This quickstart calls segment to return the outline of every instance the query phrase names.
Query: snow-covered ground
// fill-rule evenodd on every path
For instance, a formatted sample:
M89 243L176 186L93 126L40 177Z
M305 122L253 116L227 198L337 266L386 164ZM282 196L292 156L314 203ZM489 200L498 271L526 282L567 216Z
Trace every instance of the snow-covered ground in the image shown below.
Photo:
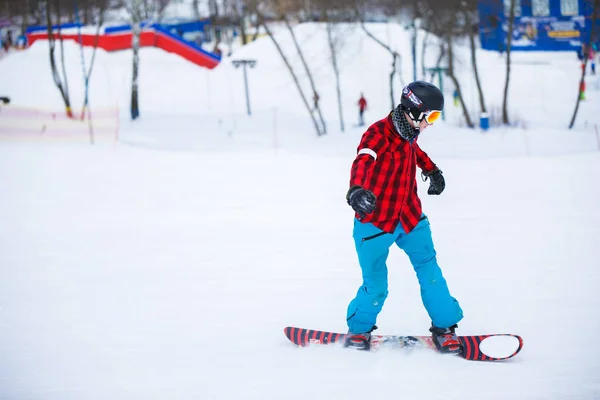
M240 50L233 58L254 57L260 62L249 74L254 116L245 116L242 73L226 62L211 73L156 49L142 49L141 88L142 120L132 123L126 120L131 54L99 54L91 92L91 107L119 107L122 119L117 146L92 146L76 141L0 141L0 399L21 400L170 399L363 399L368 398L451 399L600 399L600 354L596 345L600 322L600 273L596 247L600 236L600 153L594 125L600 125L600 99L592 80L575 129L567 130L577 79L577 61L567 54L517 54L510 112L521 115L527 129L497 128L485 133L457 128L459 111L452 106L448 87L447 120L425 131L419 143L443 170L448 185L442 196L427 196L424 183L418 190L431 223L438 256L453 295L460 301L466 315L459 328L460 334L515 333L524 337L525 347L517 357L504 363L479 363L422 352L383 351L373 354L330 348L297 349L282 335L285 325L345 332L345 311L361 280L352 240L352 212L345 202L350 167L362 130L353 126L359 91L364 91L370 104L368 120L382 118L389 110L387 54L358 32L346 32L343 80L347 130L339 132L333 82L325 56L316 79L331 132L317 139L296 90L267 38ZM41 45L0 60L0 88L14 100L10 107L31 107L60 110L60 100L50 78L46 49ZM407 257L398 249L389 256L390 295L378 320L381 333L426 334L430 323L421 304L418 285ZM492 106L501 104L502 58L482 51L480 63ZM67 68L76 105L81 101L81 68L77 47L68 45ZM315 54L327 47L319 25L298 26L302 43L312 43ZM399 27L372 26L384 38L394 38L398 50L409 48L408 37ZM403 80L410 80L410 60L404 57Z

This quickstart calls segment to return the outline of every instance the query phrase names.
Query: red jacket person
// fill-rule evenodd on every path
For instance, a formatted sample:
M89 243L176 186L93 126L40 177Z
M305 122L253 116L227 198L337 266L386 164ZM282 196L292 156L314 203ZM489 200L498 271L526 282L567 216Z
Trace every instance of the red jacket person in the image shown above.
M369 349L371 333L376 327L376 319L388 295L387 267L386 262L390 247L395 244L407 254L415 270L420 287L423 304L432 322L430 330L436 345L441 352L458 353L462 350L455 332L456 324L463 318L463 313L456 299L452 297L437 261L428 218L422 211L421 203L417 193L416 170L420 167L424 178L430 181L428 195L440 195L445 187L445 180L441 171L417 144L418 136L440 117L444 104L444 96L438 88L426 82L417 81L410 84L403 89L401 102L388 116L370 126L363 135L351 168L350 185L346 199L355 212L353 236L363 279L356 296L350 303L347 310L347 321L349 329L345 345L359 349Z

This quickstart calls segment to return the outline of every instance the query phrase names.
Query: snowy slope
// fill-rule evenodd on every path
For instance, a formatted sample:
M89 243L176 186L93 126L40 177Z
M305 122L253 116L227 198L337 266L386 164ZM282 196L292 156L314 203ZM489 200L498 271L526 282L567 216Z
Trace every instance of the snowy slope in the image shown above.
M439 259L451 288L466 312L460 333L515 332L525 337L525 348L515 360L502 364L481 364L420 353L409 355L393 352L361 354L332 349L294 349L281 332L287 324L344 331L345 308L360 282L351 236L351 212L343 201L350 157L260 153L173 153L120 148L116 153L88 148L54 148L7 145L0 147L4 193L0 201L2 255L0 288L1 320L0 392L6 399L185 399L190 398L239 399L404 397L414 399L565 399L591 399L600 395L597 370L600 366L594 344L600 319L600 301L596 289L600 282L595 248L599 234L598 189L582 171L599 171L600 157L592 155L506 160L438 160L446 173L449 188L440 198L421 197L432 224ZM410 264L404 255L394 249L389 257L391 294L378 322L382 333L424 334L429 324Z
M596 248L600 232L598 175L600 158L594 124L598 124L599 94L590 89L576 129L565 130L573 99L564 86L576 78L577 62L556 54L517 55L514 79L529 83L511 87L515 113L536 102L547 107L530 117L528 129L495 129L487 133L457 128L456 111L448 102L448 120L425 131L419 143L443 170L448 186L441 197L427 196L424 183L419 188L425 211L430 218L439 261L452 292L466 311L460 334L507 332L523 335L526 345L518 357L506 363L477 363L420 352L411 354L389 351L367 354L332 348L295 349L282 334L284 325L345 331L345 310L361 281L351 236L352 212L344 201L350 166L362 131L352 126L358 94L362 89L370 100L369 119L382 118L388 111L387 54L357 32L346 32L343 75L349 130L338 132L332 78L325 59L315 70L331 131L327 137L316 138L289 77L267 38L242 49L235 57L257 57L257 68L249 71L254 116L246 117L241 73L226 62L211 73L157 49L143 49L141 69L142 119L134 124L123 119L117 148L73 143L0 143L0 399L322 399L406 398L413 399L600 399L599 354L594 345L600 325L600 278ZM0 87L13 98L15 105L60 109L60 98L50 79L46 49L37 47L0 60ZM381 333L425 334L430 323L421 304L416 279L406 256L394 248L389 256L390 295L378 320ZM118 105L126 117L131 53L98 54L90 104L97 107ZM311 44L314 57L326 49L322 27L312 24L296 28L302 43ZM500 85L504 67L496 54L481 53L482 73L492 77L490 85ZM78 49L65 44L73 94L81 90ZM408 49L408 36L399 28L374 25L374 30L397 41L398 49ZM555 94L567 91L566 112L555 107ZM490 89L490 104L500 104L502 94ZM411 69L409 60L403 60L403 78L408 81ZM542 61L547 68L543 73L530 70Z

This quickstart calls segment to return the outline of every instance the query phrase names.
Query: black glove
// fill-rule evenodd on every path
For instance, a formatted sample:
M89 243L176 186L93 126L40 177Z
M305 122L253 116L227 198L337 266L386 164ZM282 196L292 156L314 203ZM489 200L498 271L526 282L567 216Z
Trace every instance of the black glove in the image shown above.
M365 218L366 214L370 214L374 211L376 204L376 196L370 191L363 188L359 186L352 186L349 190L346 196L347 202L360 217L361 218Z
M430 185L428 191L428 195L438 195L442 193L445 188L445 180L443 176L442 171L437 168L427 173L422 173L424 182L430 177Z

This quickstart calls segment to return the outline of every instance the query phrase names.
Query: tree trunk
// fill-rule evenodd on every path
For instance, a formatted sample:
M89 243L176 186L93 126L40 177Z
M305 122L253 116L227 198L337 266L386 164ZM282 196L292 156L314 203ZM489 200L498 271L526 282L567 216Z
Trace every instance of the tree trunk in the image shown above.
M133 60L132 78L131 95L131 119L134 120L138 118L140 114L139 111L138 88L139 59L140 37L140 22L135 22L133 25L133 36L132 40Z
M341 92L340 76L339 69L337 61L337 56L335 42L333 37L332 28L332 24L327 21L327 30L329 47L331 52L331 59L336 81L336 91L337 95L338 109L340 121L340 125L341 133L345 131L342 103Z
M253 42L257 40L258 36L260 33L260 26L264 26L264 18L261 13L256 13L256 20L257 18L256 28L253 36L251 40Z
M4 5L4 14L7 18L8 20L12 21L13 18L12 5L10 2L6 1Z
M511 53L512 39L514 27L515 15L515 6L516 0L507 0L511 2L510 5L507 36L506 59L506 77L504 91L503 104L502 115L503 123L507 125L509 124L508 109L508 93L510 78L511 57Z
M81 50L82 64L84 76L84 86L85 84L84 101L81 113L81 120L84 120L86 111L87 111L87 117L89 130L90 142L93 146L94 142L94 134L92 117L91 113L91 109L89 105L89 83L95 60L96 51L98 46L100 30L103 20L104 9L101 5L98 24L96 30L92 56L89 68L86 72L85 67L83 51L83 46L80 42Z
M101 5L99 12L99 19L95 34L93 50L89 68L85 74L84 78L85 82L85 88L84 103L82 109L82 114L81 118L83 119L86 108L87 108L89 112L89 82L93 69L95 61L95 58L99 41L100 30L103 23L104 9Z
M237 19L237 25L239 29L242 43L242 45L246 45L248 42L247 37L246 26L245 21L246 23L246 18L248 13L246 7L242 5L240 5L236 4L232 5L236 19Z
M200 20L201 19L199 9L199 5L198 0L193 0L192 5L192 10L194 17L196 20Z
M581 98L581 89L585 82L585 74L587 67L588 60L589 58L587 54L584 54L584 58L582 72L579 84L577 97L575 109L573 115L569 124L569 129L572 129L575 123L576 118ZM590 36L587 43L586 48L589 53L593 42L592 40L595 36L596 23L598 16L600 4L600 0L594 0L594 4L591 19L591 23Z
M242 43L243 46L247 44L248 42L247 38L246 25L245 27L246 14L244 13L243 12L239 19L239 26Z
M22 19L21 24L21 30L24 34L26 30L29 23L30 0L25 0L23 6L22 4L22 8L21 19Z
M479 97L480 107L482 113L486 113L487 111L485 104L484 97L479 75L476 55L475 32L471 27L471 21L469 17L469 12L467 11L465 15L469 31L469 39L471 54L471 62L473 70Z
M312 74L298 42L292 27L291 26L288 19L284 15L283 19L286 26L292 37L295 47L300 58L310 83L311 89L313 93L319 93L316 89L315 83ZM325 135L327 132L326 124L323 117L318 101L315 105L315 110L318 114L320 121L322 129L320 135Z
M211 17L218 17L219 15L219 8L216 0L209 0L209 10Z
M426 31L424 37L422 41L421 55L421 59L422 65L421 64L422 70L422 76L425 77L426 75L425 56L428 43L429 33L430 32Z
M97 22L94 20L93 16L94 12L94 8L92 4L88 3L87 2L83 10L83 24L86 25ZM103 5L100 5L99 9L103 9Z
M448 74L453 82L458 94L459 99L462 109L464 118L466 123L469 128L475 128L472 122L467 108L462 95L461 87L454 73L454 65L453 67L454 59L452 38L451 34L446 37L447 43L448 67Z
M73 118L68 89L68 85L64 84L63 83L57 69L55 57L55 53L56 39L52 27L52 20L51 18L52 10L48 2L46 8L46 22L48 35L49 51L50 62L53 79L56 85L59 90L65 106L66 114L68 118ZM63 74L66 80L64 64L64 51L63 54ZM60 9L58 0L55 3L56 10Z
M413 81L417 81L417 29L414 20L413 20L411 28L411 52L413 68Z
M30 5L28 11L33 17L36 24L38 25L42 25L43 21L42 14L42 8L43 6L41 2L30 2Z
M274 44L287 67L294 81L297 88L306 108L310 115L318 136L322 135L320 129L318 122L315 118L313 113L311 112L311 108L307 99L302 90L297 77L292 67L277 41L275 39L272 32L268 26L264 18L261 18L264 27L267 34L271 39Z
M63 78L63 85L66 93L68 94L69 92L68 79L67 77L65 61L64 56L64 42L61 31L60 26L60 24L58 30L59 39L61 54L61 62Z
M143 13L141 0L133 0L131 13L132 21L131 25L132 27L132 39L133 61L131 96L131 102L130 111L132 120L138 119L140 115L139 108L139 89L138 84L139 62L140 39L141 29L141 25Z
M143 0L143 19L148 20L150 17L150 7L148 1L149 0ZM135 3L135 0L134 1Z

